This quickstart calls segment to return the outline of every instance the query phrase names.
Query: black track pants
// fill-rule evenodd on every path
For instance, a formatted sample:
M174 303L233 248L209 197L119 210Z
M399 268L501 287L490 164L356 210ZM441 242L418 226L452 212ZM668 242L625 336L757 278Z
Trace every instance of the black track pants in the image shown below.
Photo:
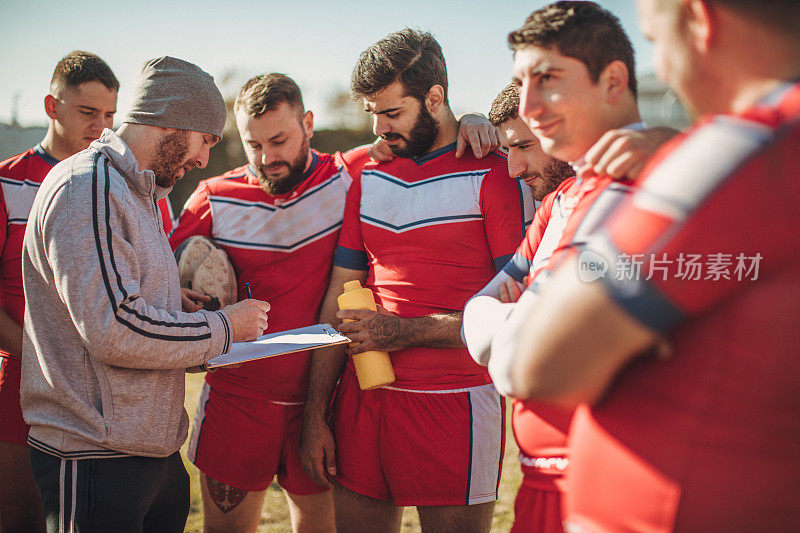
M178 452L164 458L135 457L68 460L30 448L30 462L36 484L42 498L48 533L85 533L104 532L127 533L178 533L183 532L189 509L189 478Z

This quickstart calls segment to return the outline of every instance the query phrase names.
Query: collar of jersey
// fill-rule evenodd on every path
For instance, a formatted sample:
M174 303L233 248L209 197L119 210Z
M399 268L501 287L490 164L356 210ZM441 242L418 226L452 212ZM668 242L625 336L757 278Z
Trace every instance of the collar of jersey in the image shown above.
M47 163L53 166L59 163L59 160L54 157L48 153L44 150L40 143L33 147L33 151L42 159Z
M438 149L423 155L416 158L411 158L409 159L419 166L448 152L455 150L456 146L455 142Z
M792 80L789 80L782 83L777 87L773 89L768 93L760 98L755 105L762 106L773 107L778 106L785 96L788 93L797 85L800 80L796 79Z

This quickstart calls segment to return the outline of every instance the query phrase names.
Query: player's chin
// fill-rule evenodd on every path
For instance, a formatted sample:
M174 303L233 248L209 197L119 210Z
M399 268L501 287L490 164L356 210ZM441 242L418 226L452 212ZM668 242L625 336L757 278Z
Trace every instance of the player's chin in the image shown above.
M270 176L278 176L288 174L290 166L287 162L280 162L282 163L272 164L268 166L262 166L261 169L264 174Z
M402 157L411 157L407 149L407 145L401 141L399 141L394 144L389 144L388 146L390 150L395 156Z
M260 169L262 175L267 181L274 182L278 182L283 180L289 177L289 171L288 167L281 167L277 169L267 169L263 167Z

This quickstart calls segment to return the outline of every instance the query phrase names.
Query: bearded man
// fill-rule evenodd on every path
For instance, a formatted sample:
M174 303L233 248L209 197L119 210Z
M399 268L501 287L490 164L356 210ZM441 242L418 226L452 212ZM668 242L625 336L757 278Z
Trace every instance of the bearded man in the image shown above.
M337 531L399 531L403 506L417 506L423 531L489 531L497 490L503 446L504 406L485 369L471 360L460 337L461 311L468 298L485 285L508 260L522 239L525 225L523 189L531 205L527 186L509 178L503 154L493 153L481 160L467 156L456 159L456 120L449 106L446 66L439 44L430 34L407 29L389 35L363 51L351 76L351 91L374 117L374 132L384 138L396 156L393 161L366 165L348 192L342 230L322 311L323 319L355 319L339 328L359 344L348 351L351 355L370 350L389 351L397 380L392 385L372 390L359 390L353 366L340 348L314 352L304 416L302 451L305 468L320 484L335 480L334 499ZM343 282L358 280L374 291L381 312L353 310L334 312ZM326 416L337 381L332 423L329 427Z
M188 433L188 417L183 407L185 370L204 367L207 360L228 351L232 342L251 340L266 330L268 303L249 299L216 311L181 312L197 308L198 294L180 290L177 268L160 223L156 204L188 170L207 165L210 147L220 139L225 122L226 108L212 77L194 64L164 56L142 64L131 111L117 132L107 129L89 147L57 164L44 180L33 203L24 239L22 266L26 303L22 356L21 406L25 420L31 427L28 438L32 473L42 498L47 531L183 531L189 508L189 481L178 451Z
M327 288L350 180L369 159L366 146L343 153L325 154L310 148L314 115L304 107L301 90L291 78L278 72L255 76L243 85L234 104L235 119L249 164L201 182L187 202L169 242L175 248L194 234L212 238L229 256L239 281L239 296L245 296L245 283L250 283L253 296L269 300L278 317L272 321L272 329L278 331L302 327L317 322L321 302ZM317 484L303 471L299 452L300 432L311 352L251 362L240 368L220 370L208 375L199 403L187 457L200 469L206 531L255 532L268 488L275 477L284 489L295 533L314 533L334 531L333 500L327 486ZM230 449L231 438L237 442L235 454Z

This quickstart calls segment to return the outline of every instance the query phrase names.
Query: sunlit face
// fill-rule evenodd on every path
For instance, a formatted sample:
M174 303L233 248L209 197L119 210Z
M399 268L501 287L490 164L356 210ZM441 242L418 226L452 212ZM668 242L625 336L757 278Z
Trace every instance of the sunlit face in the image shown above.
M117 91L108 88L99 81L87 81L75 87L69 86L61 88L52 96L53 100L45 105L52 105L47 114L54 120L54 132L60 144L72 155L88 147L91 142L100 136L104 128L111 128L113 124L113 118L116 111Z
M150 166L155 175L155 180L158 186L165 188L170 188L189 171L196 167L205 168L208 162L210 148L220 140L216 135L192 131L167 129L159 144Z
M405 90L400 82L395 82L382 90L363 98L365 110L373 115L374 119L373 129L374 133L384 139L389 147L395 155L408 158L421 156L430 151L435 142L438 135L438 123L424 104L414 97L405 95Z
M661 0L637 0L640 26L643 34L654 46L656 75L659 79L670 86L680 98L692 115L711 110L704 102L706 98L702 96L704 75L697 64L697 57L688 44L685 31L681 31L680 15L678 2L669 5ZM713 101L713 87L710 95Z
M574 173L570 165L545 154L537 138L520 118L515 118L499 124L498 129L501 145L508 151L508 170L511 177L521 179L530 187L534 200L540 201L548 194L557 188L562 181Z
M609 127L605 95L599 83L593 83L586 65L576 59L562 55L555 48L549 49L530 46L517 50L514 55L514 81L520 88L520 102L519 115L539 139L545 153L564 161L578 161Z
M311 162L310 139L313 135L313 114L309 111L301 115L296 107L284 102L279 104L275 109L268 111L257 117L250 116L243 108L239 108L234 115L248 161L255 170L256 175L265 191L271 194L283 194L289 191L302 181L304 172Z

